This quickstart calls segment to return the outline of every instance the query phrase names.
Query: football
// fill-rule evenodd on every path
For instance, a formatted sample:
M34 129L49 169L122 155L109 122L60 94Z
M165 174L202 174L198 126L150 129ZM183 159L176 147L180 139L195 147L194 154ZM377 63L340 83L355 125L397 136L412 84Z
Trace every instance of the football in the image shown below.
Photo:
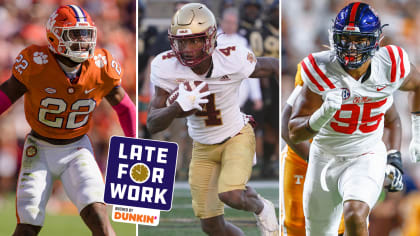
M177 86L170 94L166 101L166 106L173 104L178 97L179 93L179 89ZM185 90L190 91L191 91L194 89L204 81L187 81L183 83ZM198 111L197 109L193 109L193 110L187 112L183 112L179 115L176 117L186 117L191 115ZM207 84L200 90L200 92L204 92L209 91L209 88Z

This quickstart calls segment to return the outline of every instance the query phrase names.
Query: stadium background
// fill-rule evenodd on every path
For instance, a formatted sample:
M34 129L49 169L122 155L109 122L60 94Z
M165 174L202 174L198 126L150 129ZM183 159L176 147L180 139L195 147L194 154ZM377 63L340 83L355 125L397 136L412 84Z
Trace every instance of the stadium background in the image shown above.
M230 7L239 10L240 25L243 24L244 8L246 4L256 4L260 6L259 14L256 20L251 23L258 27L252 27L251 31L261 35L264 40L270 36L263 33L261 27L268 18L273 0L210 0L200 1L150 0L148 1L139 1L139 41L138 45L139 55L139 98L138 102L139 116L139 137L171 141L176 141L179 145L176 179L173 206L171 212L161 212L161 223L157 228L139 227L139 235L157 234L162 235L206 235L201 231L199 220L194 217L191 205L191 197L187 181L188 175L188 168L191 156L191 140L188 136L185 124L186 119L176 119L168 129L152 136L147 131L145 127L147 114L147 107L153 92L153 88L149 80L149 63L158 53L171 49L167 37L167 31L170 25L172 15L175 13L175 7L182 3L189 2L200 2L206 4L214 13L219 24L221 25L222 11ZM258 192L272 201L278 206L278 163L279 156L278 147L279 141L278 137L279 131L278 127L273 126L271 122L278 124L279 107L278 102L278 85L271 77L269 84L261 82L262 106L259 111L252 110L254 101L248 100L244 108L254 112L260 127L256 132L259 139L257 147L257 159L261 162L254 169L250 185L256 188ZM259 235L255 220L252 214L245 212L226 208L226 217L242 228L247 235ZM273 42L274 49L270 55L278 57L279 53L278 30ZM254 50L257 56L268 55L268 52L264 54ZM253 46L259 42L247 42ZM237 32L243 32L241 26ZM219 29L223 28L219 25Z
M33 0L16 1L12 0L1 0L0 5L0 18L2 23L0 29L0 84L11 76L11 69L16 57L21 50L32 44L42 45L47 43L45 25L50 15L60 5L76 4L84 8L91 16L97 27L97 48L106 48L118 59L124 69L124 73L122 85L135 103L136 99L136 8L136 0L91 0L87 1ZM16 224L15 209L15 192L18 168L20 164L23 142L30 129L25 119L23 108L23 98L21 98L4 114L0 116L0 235L11 235ZM44 226L39 235L89 235L89 231L78 215L77 210L68 200L59 182L56 182L53 192L47 207L47 215ZM102 102L93 114L94 124L89 134L98 164L103 172L105 171L109 136L114 135L123 135L116 114L107 102ZM127 225L120 223L113 223L116 232L120 235L134 235L135 229L134 225Z
M310 53L325 50L329 44L328 37L328 30L331 26L332 22L339 10L352 1L326 0L304 0L300 1L282 1L281 51L282 57L282 89L281 100L283 105L293 89L296 66L302 59ZM409 115L409 104L407 98L408 93L395 92L395 102L402 121L403 134L402 153L405 173L404 180L406 186L404 191L400 193L390 193L382 196L382 199L373 210L370 217L370 235L376 236L420 235L420 196L419 192L420 182L420 165L411 163L408 150L411 134L411 123ZM363 1L371 5L379 15L382 24L390 24L382 30L384 36L381 45L394 44L400 46L406 50L413 64L420 69L420 43L419 39L420 33L420 2L415 0L374 0L372 1Z

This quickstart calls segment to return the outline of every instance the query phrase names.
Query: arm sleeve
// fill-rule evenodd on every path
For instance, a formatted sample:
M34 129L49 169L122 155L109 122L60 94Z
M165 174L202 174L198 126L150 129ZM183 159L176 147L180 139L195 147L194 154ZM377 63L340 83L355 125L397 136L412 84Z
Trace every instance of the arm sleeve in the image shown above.
M8 96L1 90L0 91L0 115L8 109L12 104L12 103Z
M127 94L125 94L125 95L119 104L112 106L113 108L116 112L118 116L121 127L126 137L136 137L136 109L134 104L131 100Z

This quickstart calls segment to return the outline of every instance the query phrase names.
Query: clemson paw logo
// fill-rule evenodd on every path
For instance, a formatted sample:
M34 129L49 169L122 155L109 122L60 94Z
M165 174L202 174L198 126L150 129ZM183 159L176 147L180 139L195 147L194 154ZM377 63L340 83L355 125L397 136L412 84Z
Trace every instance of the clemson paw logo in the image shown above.
M49 55L47 55L42 52L36 52L33 54L33 58L34 62L41 65L41 64L45 64L48 63L48 59L47 61L48 56Z
M96 66L100 68L104 67L107 63L106 56L103 56L100 54L96 55L95 54L94 58Z

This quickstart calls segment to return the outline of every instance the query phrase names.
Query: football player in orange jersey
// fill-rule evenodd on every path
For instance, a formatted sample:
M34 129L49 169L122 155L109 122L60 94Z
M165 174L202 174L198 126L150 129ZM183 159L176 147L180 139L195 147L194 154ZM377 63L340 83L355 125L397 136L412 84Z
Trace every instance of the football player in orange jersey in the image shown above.
M293 105L303 86L303 81L301 77L301 65L298 64L295 80L295 88L287 100L282 111L282 138L287 144L281 158L282 168L281 172L283 176L282 180L283 189L281 198L283 202L282 215L282 235L294 236L305 235L305 220L303 210L302 196L303 192L303 185L305 178L308 165L308 161L310 142L307 141L296 144L290 141L289 135L288 124L291 114ZM388 166L393 166L392 158L395 154L395 150L399 150L401 145L401 121L394 105L386 112L385 117L384 141L388 150ZM388 167L385 175L384 188L391 192L399 191L403 190L402 173L391 167ZM341 220L338 235L344 235L345 228L344 225L344 219L342 216ZM399 166L397 169L403 167Z
M106 49L95 49L96 41L96 28L88 13L83 9L75 5L60 6L49 18L46 28L48 46L31 45L23 50L17 57L11 78L0 85L0 115L18 99L24 95L25 116L32 129L26 138L17 188L16 205L17 224L14 235L37 235L44 222L46 204L51 193L53 180L59 178L62 182L67 195L76 206L83 220L94 235L115 235L110 223L103 200L104 186L103 178L95 160L91 143L86 135L91 125L91 115L104 96L118 114L121 126L126 136L135 137L135 106L121 86L122 68Z

